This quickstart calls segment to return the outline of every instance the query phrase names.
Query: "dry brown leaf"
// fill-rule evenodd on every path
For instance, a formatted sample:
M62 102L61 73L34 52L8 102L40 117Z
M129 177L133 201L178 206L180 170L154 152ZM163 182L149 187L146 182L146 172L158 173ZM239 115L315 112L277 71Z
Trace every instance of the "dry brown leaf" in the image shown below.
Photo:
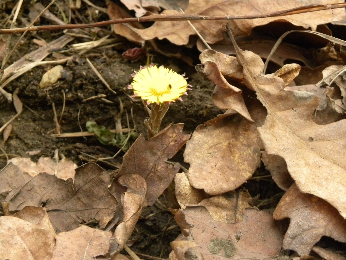
M321 257L324 259L329 260L346 260L346 257L338 253L328 249L316 246L314 246L312 250L316 253Z
M283 190L287 190L294 182L287 169L287 165L285 161L282 157L275 155L270 155L265 152L262 152L262 160L267 170L269 170L271 174L273 179L278 186L280 188Z
M10 216L4 216L0 217L0 259L20 260L25 259L45 260L51 258L55 244L55 233L45 210L40 207L25 207L22 211L17 213L14 217Z
M88 259L92 260L96 258L107 254L109 250L110 241L112 233L108 231L104 231L88 227L84 225L68 232L63 232L59 233L56 237L56 246L54 250L52 260L67 259Z
M0 171L0 198L2 203L4 201L6 197L11 191L20 189L26 183L31 180L32 176L31 176L26 172L25 172L14 164L10 162L9 163L9 164Z
M175 182L175 192L176 198L181 208L185 210L186 206L191 206L196 205L200 202L206 197L204 193L200 190L193 188L190 184L186 174L184 173L177 173L174 180Z
M187 0L177 0L173 1L169 0L121 0L122 3L130 10L134 10L136 13L136 17L141 17L143 16L149 11L153 12L154 11L158 12L162 8L169 10L173 9L174 10L179 10L179 8L186 9L187 6L189 1Z
M220 52L215 52L217 51L207 49L202 52L199 56L199 58L202 64L206 64L208 62L212 62L216 64L218 69L223 76L231 78L237 80L243 80L243 76L242 67L238 62L236 58L237 57L227 55Z
M235 224L230 224L214 221L204 207L192 207L183 210L186 222L191 225L189 241L194 243L191 246L196 248L202 255L204 260L211 260L220 259L218 260L251 258L262 259L272 257L280 253L282 242L282 235L279 229L276 225L270 214L253 209L246 209L244 216L243 221ZM186 244L180 249L181 245L172 243L172 247L174 251L187 251ZM180 259L187 259L185 258L177 258ZM195 244L199 246L197 248Z
M118 204L113 196L109 193L108 186L110 183L110 175L101 168L95 164L90 163L80 167L76 171L76 176L74 182L70 178L66 181L45 173L40 173L20 186L16 185L16 189L12 190L5 200L10 203L9 210L14 211L20 210L26 206L35 206L39 207L44 205L54 227L57 232L67 231L77 227L82 223L88 222L92 220L98 221L101 228L105 227L106 225L113 217Z
M4 144L10 136L11 132L12 132L13 126L14 125L10 124L7 126L6 127L3 132L3 138Z
M54 175L59 178L66 180L70 178L74 179L75 175L75 170L77 166L72 160L68 160L64 157L60 160L56 158L44 157L40 158L36 164L30 158L19 157L8 160L22 170L22 172L26 172L32 176L35 176L40 173L44 172L51 175Z
M283 241L283 248L294 250L301 255L308 255L315 244L319 241L322 236L328 236L333 238L338 241L345 243L346 241L346 220L340 215L336 209L322 199L310 194L301 193L296 185L294 183L281 199L273 214L274 219L278 220L289 217L290 219L290 224Z
M292 64L286 64L274 73L274 75L281 78L284 82L287 87L298 75L300 71L301 67L300 65L295 63L290 63Z
M286 43L281 43L275 52L270 59L270 61L275 63L280 66L283 66L287 60L292 60L299 61L307 66L312 66L311 61L304 56L308 56L309 52L304 48L293 45ZM246 50L252 51L258 55L263 59L267 59L269 54L275 43L275 41L260 38L261 36L254 38L241 37L237 42L240 48ZM235 50L231 43L228 38L216 44L210 45L214 52L216 51L234 59L235 57L227 55L235 55ZM203 51L205 48L204 44L202 45L199 40L196 45L200 51ZM224 74L220 66L219 65L220 70L225 77L228 74ZM242 70L238 72L243 78ZM228 72L227 66L225 68ZM240 66L238 62L238 66Z
M260 153L261 141L257 132L255 125L240 115L234 115L217 120L217 118L197 127L191 138L187 143L184 154L184 158L190 165L188 176L191 185L195 188L202 189L209 194L215 195L234 190L244 183L248 179L249 179L260 164Z
M114 24L113 27L114 32L117 34L127 38L130 41L135 42L141 45L145 44L143 39L139 34L134 31L134 27L139 28L143 28L143 26L139 23L133 23L129 24ZM106 0L107 8L107 13L109 17L111 20L121 18L127 18L131 17L124 9L110 0Z
M251 117L244 102L241 90L230 84L226 80L220 72L217 65L213 62L207 60L204 64L203 72L216 86L212 95L212 98L215 105L221 109L227 109L225 114L230 115L237 113L241 114L243 116L250 121L253 122Z
M250 194L246 191L234 191L223 195L216 196L210 197L212 198L205 199L199 203L200 206L204 206L208 211L212 218L216 221L220 221L226 223L236 223L243 220L244 210L251 207L249 201L251 198Z
M111 255L117 254L123 249L125 244L130 237L139 218L145 201L145 196L147 191L147 187L145 179L139 175L135 174L125 174L113 183L113 191L119 184L127 187L127 191L123 193L121 198L121 202L123 209L123 220L117 227L113 234L114 240L112 243L112 250Z
M173 250L171 254L170 255L169 260L187 260L191 259L198 260L202 260L204 259L200 251L200 246L194 242L193 241L189 241L185 238L183 236L179 236L175 241L171 242L171 246Z
M311 93L299 91L284 91L285 86L283 80L273 75L261 75L258 71L258 67L254 68L252 65L253 59L262 60L259 56L247 51L242 51L239 49L237 53L238 60L243 64L245 81L248 87L255 89L258 98L266 108L268 113L264 126L258 128L267 153L281 156L286 161L288 170L290 174L302 192L312 194L325 200L337 208L343 217L346 217L346 198L344 195L346 192L346 161L339 155L344 153L346 142L346 120L343 120L325 125L318 125L312 121L315 110L319 104L318 98ZM321 190L321 182L325 184Z
M19 98L17 94L18 94L19 91L18 87L13 93L13 102L15 109L18 115L19 114L21 113L23 108L23 104Z
M189 14L211 16L220 16L259 15L268 14L274 12L281 11L308 5L326 5L334 3L342 3L344 0L312 0L303 2L298 0L274 1L269 5L257 0L240 1L234 0L216 0L212 1L206 0L190 0L188 8L185 10L185 14ZM340 20L344 17L345 11L341 9L335 9L333 10L326 10L286 16L262 18L258 19L244 19L234 20L228 23L235 35L249 35L254 27L267 24L274 21L287 21L295 25L315 30L318 25ZM195 31L189 25L186 21L160 21L148 28L143 30L135 29L146 41L155 38L162 39L166 38L171 42L177 45L184 45L188 43L190 35L195 35ZM225 21L191 21L198 31L208 43L215 43L223 40L223 32L222 27L226 22ZM165 10L162 15L172 15L181 14L177 11L171 10Z
M152 205L169 185L180 168L179 163L168 163L167 160L172 158L189 139L190 135L183 133L183 124L174 124L176 125L171 125L162 130L159 134L149 140L145 140L143 135L139 136L124 156L122 166L119 172L119 175L130 174L138 174L146 180L148 188L148 191L146 195L147 204Z

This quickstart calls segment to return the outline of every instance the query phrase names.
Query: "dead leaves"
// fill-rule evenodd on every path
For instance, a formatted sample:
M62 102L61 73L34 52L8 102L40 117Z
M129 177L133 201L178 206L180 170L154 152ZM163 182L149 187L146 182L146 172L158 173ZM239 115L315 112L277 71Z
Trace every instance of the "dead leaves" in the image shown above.
M246 1L222 0L214 1L202 0L190 0L188 7L184 12L186 14L210 16L229 16L234 17L245 14L248 16L259 16L275 12L306 6L308 3L295 0L291 0L283 2L274 2L269 5L263 4L262 2L253 0ZM309 29L315 30L317 25L339 20L343 19L344 11L337 9L335 10L329 10L313 12L306 14L298 14L279 17L272 17L253 19L240 19L232 20L229 25L236 36L241 35L249 35L254 27L265 25L274 21L286 21L294 25L303 27ZM151 27L144 29L134 29L143 39L150 40L155 38L162 39L167 39L171 42L177 45L186 45L189 41L189 37L196 34L187 22L178 21L155 22ZM193 21L192 23L207 42L212 44L223 40L224 38L222 27L225 23L224 21ZM312 5L316 4L324 5L344 2L333 0L317 0L308 2ZM175 15L180 14L179 11L171 10L166 10L161 13L163 15Z
M0 258L21 259L35 250L34 259L47 259L42 256L52 259L72 259L83 254L87 260L102 255L120 256L120 252L130 237L140 216L143 207L154 202L168 186L180 168L178 163L171 163L167 162L186 142L190 136L182 131L182 124L169 126L150 140L144 140L142 135L129 150L124 159L124 163L117 177L112 180L110 174L97 165L92 163L84 165L76 169L76 173L71 175L62 174L71 166L71 162L41 158L37 164L25 159L14 160L0 172L0 188L1 200L4 210L8 215L12 212L17 212L15 216L9 216L0 217L1 232L7 232L0 239L1 245L7 245L11 250L0 250ZM87 224L95 226L101 229L105 229L107 225L116 226L113 233L84 226Z
M182 130L183 126L182 124L176 124L166 128L160 132L160 133L149 140L145 140L143 136L139 136L135 142L128 151L124 157L124 161L119 173L120 175L137 173L145 179L147 183L148 189L146 196L146 203L151 206L156 200L169 185L180 168L179 163L170 163L166 161L172 158L189 139L190 135L184 134Z
M189 229L190 239L181 237L172 243L172 247L176 256L180 259L186 259L180 256L190 254L197 257L189 259L203 259L207 260L218 259L229 259L256 258L262 259L272 257L278 254L281 249L282 237L281 232L278 227L274 222L271 215L267 213L253 209L246 209L243 220L235 224L227 224L222 222L214 221L206 210L202 207L185 209L182 213L184 218L177 220L182 229L186 229L186 224L190 225Z
M300 192L297 186L294 183L282 198L275 211L273 217L278 220L288 217L291 219L290 225L284 239L284 248L294 250L301 255L308 255L315 244L319 241L322 236L328 236L333 238L338 241L345 243L346 241L346 220L338 213L336 209L322 199L312 195ZM298 230L297 227L301 227Z
M308 255L322 236L329 236L341 242L345 242L345 232L346 202L344 196L346 189L346 166L342 156L345 145L346 128L345 120L320 124L314 123L315 111L320 106L320 99L303 87L287 87L298 74L300 67L295 65L285 66L274 74L262 75L263 63L259 56L249 51L241 51L232 37L237 55L237 60L209 50L201 56L206 68L202 70L217 86L215 91L219 90L221 84L230 94L226 92L214 96L215 105L225 104L222 100L232 96L234 102L227 103L236 106L239 102L251 115L250 120L242 111L234 109L232 113L219 116L196 129L189 141L184 155L186 161L191 164L185 180L181 174L176 179L178 201L184 209L185 218L184 229L185 235L188 227L194 238L200 239L201 234L193 233L193 229L198 227L199 223L187 219L185 212L202 216L204 211L190 206L203 205L209 200L217 210L219 217L225 204L224 193L234 190L251 177L258 164L259 152L263 143L265 152L261 155L267 169L271 171L273 178L282 189L288 190L281 200L274 213L274 219L290 218L291 222L284 239L283 248L294 250L300 255ZM244 100L236 101L235 96L242 92L226 82L224 78L220 82L220 76L214 76L222 72L235 82L241 81L247 88L256 93L258 99L268 111L263 121L263 113L258 114L253 111L262 109L242 93ZM205 257L212 253L219 254L234 250L235 245L232 240L222 244L221 249L210 252L210 241L195 241L184 249L181 243L177 245L176 253L200 246L199 253ZM197 189L203 189L206 193L219 196L208 198ZM242 77L239 75L239 64L243 66ZM256 250L254 244L250 245L248 250ZM231 69L231 73L224 67L227 63ZM317 247L316 250L322 254L326 253ZM189 198L181 198L182 192ZM218 228L222 230L230 230L228 227ZM217 220L226 222L224 217ZM211 77L215 70L220 71ZM222 109L231 109L223 105ZM211 63L214 70L209 70ZM250 168L248 163L255 163ZM222 240L218 234L218 241ZM235 110L238 114L234 115Z
M192 186L198 189L203 189L208 193L214 195L233 190L249 179L260 164L260 152L261 142L255 125L242 117L238 115L231 117L226 117L221 119L208 122L204 125L198 127L187 144L184 156L186 162L190 163L190 168L188 174L189 180Z

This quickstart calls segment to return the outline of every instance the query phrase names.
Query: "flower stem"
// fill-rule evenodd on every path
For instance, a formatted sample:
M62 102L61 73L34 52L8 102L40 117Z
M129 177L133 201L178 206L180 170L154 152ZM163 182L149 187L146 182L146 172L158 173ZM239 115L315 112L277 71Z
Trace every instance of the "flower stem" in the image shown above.
M145 124L148 130L148 137L150 138L157 134L160 130L160 128L162 120L169 108L170 102L166 102L162 103L158 103L160 104L155 103L151 103L150 105L149 120L145 121Z

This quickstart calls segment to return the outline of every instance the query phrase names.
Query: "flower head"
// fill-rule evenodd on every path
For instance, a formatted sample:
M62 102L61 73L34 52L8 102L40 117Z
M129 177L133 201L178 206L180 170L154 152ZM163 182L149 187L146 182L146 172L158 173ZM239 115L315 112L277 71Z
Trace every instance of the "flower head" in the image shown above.
M186 93L188 85L186 79L181 75L169 69L162 66L158 67L154 65L153 66L141 68L134 76L131 86L135 94L150 103L160 103L173 101L179 99L182 95Z

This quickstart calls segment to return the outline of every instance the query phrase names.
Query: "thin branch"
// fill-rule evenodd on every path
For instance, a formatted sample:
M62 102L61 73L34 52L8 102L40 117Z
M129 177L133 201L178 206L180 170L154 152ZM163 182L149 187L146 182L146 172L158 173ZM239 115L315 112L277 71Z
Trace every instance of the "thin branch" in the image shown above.
M334 3L336 4L322 5L312 5L284 10L270 13L266 14L252 15L233 16L229 15L221 16L211 16L191 15L187 14L171 15L152 15L144 17L138 18L127 18L117 19L106 21L89 24L79 24L57 25L49 25L20 28L8 29L0 29L0 34L22 33L26 31L31 31L60 30L82 28L87 28L108 26L113 24L126 23L138 22L169 21L176 21L199 20L226 20L249 19L264 18L271 17L293 15L302 13L315 12L315 11L328 10L346 7L346 3Z

